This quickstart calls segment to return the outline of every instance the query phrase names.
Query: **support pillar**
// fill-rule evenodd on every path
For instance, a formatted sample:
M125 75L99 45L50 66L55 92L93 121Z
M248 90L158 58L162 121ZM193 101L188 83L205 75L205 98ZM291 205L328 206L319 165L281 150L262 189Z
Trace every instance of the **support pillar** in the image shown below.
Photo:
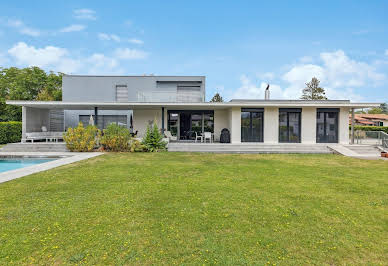
M162 124L161 129L163 135L165 131L165 110L163 106L162 109L162 122L161 120Z
M98 107L94 107L94 114L95 120L95 124L97 127L98 129Z
M354 108L352 108L351 111L351 144L354 144L354 129L355 113Z
M26 140L27 121L27 116L26 111L27 113L27 107L23 106L22 107L22 137L21 142L25 142Z

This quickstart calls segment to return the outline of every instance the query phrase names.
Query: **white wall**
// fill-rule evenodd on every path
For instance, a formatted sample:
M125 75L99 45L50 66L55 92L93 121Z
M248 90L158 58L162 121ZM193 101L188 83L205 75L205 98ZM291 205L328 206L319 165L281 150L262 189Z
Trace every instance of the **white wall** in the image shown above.
M316 143L316 112L317 112L316 108L310 107L304 107L303 109L302 107L301 122L301 143L307 144L311 144Z
M231 143L241 143L241 108L239 107L233 107L229 109L229 122L231 134Z
M156 121L159 128L161 129L161 122L162 118L161 113L161 109L138 110L133 110L133 122L134 132L138 131L137 137L143 137L146 131L148 125L153 124L154 120ZM165 128L167 128L167 117L165 113Z
M339 137L339 143L342 144L349 144L349 114L350 108L340 108L339 119L339 127L338 131Z
M279 109L274 107L268 107L264 109L264 143L278 143L279 126Z
M226 110L216 110L218 109L214 110L214 137L215 141L219 141L220 140L220 136L222 129L226 128L230 130L228 131L231 131L229 121L229 110L225 109Z

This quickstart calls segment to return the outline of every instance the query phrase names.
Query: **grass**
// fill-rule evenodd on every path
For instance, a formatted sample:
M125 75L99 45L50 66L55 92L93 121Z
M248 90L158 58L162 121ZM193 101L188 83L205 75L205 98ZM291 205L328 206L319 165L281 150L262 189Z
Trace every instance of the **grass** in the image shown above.
M290 265L313 264L386 264L388 260L388 163L384 161L370 161L347 158L335 155L241 155L170 153L146 154L117 154L111 153L88 160L0 184L0 264L147 264L232 264L265 264Z

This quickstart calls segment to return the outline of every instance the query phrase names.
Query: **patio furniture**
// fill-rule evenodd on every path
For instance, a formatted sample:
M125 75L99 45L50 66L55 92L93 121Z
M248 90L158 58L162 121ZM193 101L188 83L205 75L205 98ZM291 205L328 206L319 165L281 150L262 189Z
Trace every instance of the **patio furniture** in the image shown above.
M204 132L204 140L203 140L206 144L206 140L209 139L209 142L212 143L212 133L210 132Z
M63 140L63 132L53 132L47 131L45 132L34 132L26 133L26 137L25 141L31 141L32 143L36 140L45 140L46 142L51 141L59 142L57 141L59 140Z
M164 135L170 140L176 141L177 139L177 137L176 136L172 136L171 132L170 131L166 131L165 130Z
M220 143L230 143L230 133L228 129L227 128L223 128L225 129L222 129L220 139Z
M196 133L195 131L195 141L196 143L199 138L200 142L203 142L203 136L202 135L198 135L197 131Z

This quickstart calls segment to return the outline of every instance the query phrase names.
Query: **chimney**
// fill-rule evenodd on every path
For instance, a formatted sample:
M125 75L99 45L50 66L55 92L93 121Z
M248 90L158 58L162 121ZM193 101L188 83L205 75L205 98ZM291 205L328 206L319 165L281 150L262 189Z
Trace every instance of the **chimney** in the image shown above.
M268 84L265 90L265 100L270 100L270 93L269 89L270 85Z

